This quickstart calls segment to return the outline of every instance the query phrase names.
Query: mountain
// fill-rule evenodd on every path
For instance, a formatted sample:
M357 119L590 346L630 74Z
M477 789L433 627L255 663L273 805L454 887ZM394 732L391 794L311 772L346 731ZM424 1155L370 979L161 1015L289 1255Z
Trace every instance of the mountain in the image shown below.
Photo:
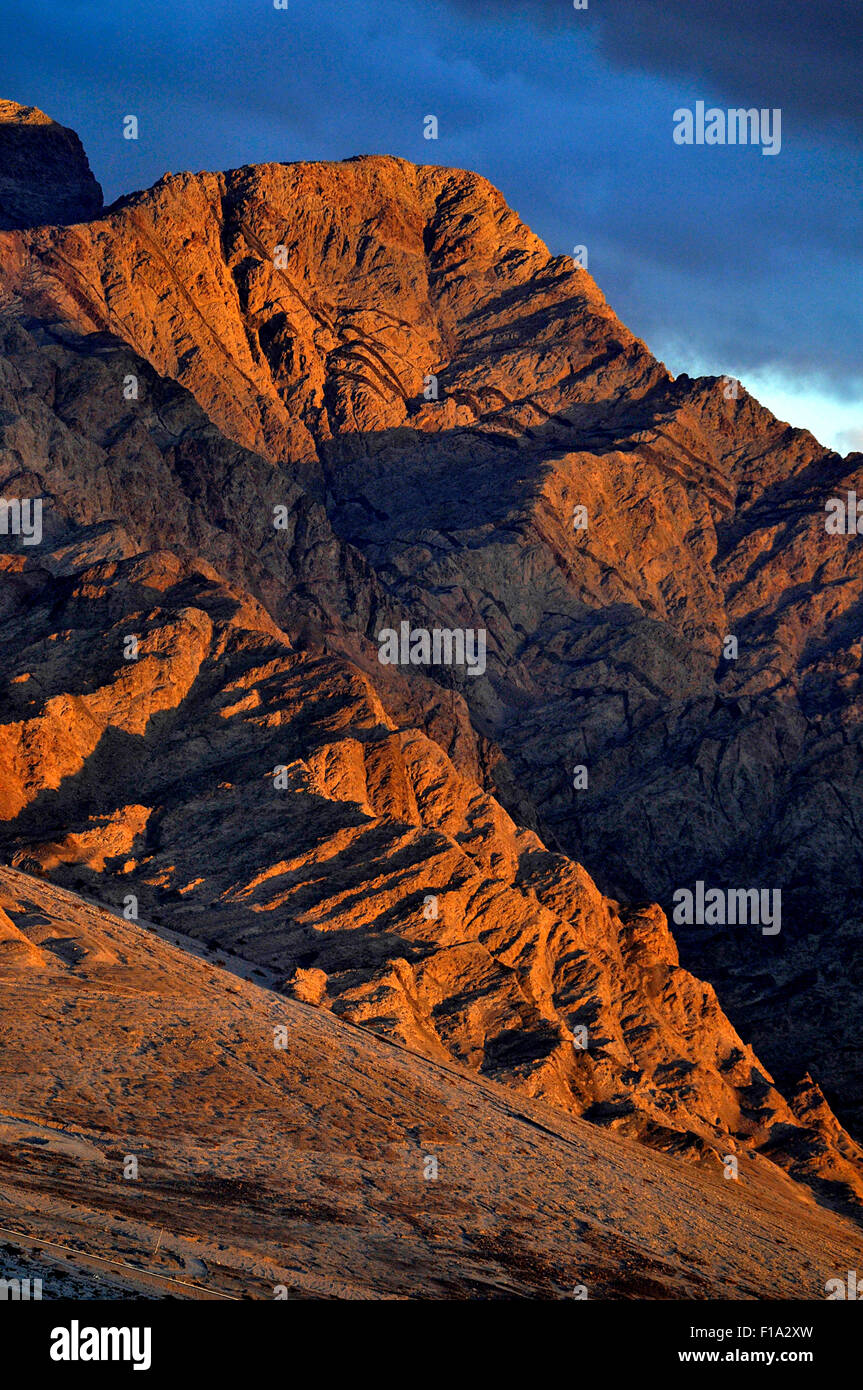
M824 529L824 499L855 486L862 456L842 460L765 412L736 382L673 378L615 317L587 273L550 254L483 178L376 157L170 177L85 221L0 231L0 495L42 500L41 541L0 535L0 850L9 865L172 930L238 960L339 1029L357 1024L411 1050L416 1067L454 1066L473 1095L491 1081L563 1117L582 1117L675 1157L677 1171L712 1191L730 1154L808 1222L814 1201L858 1218L863 1194L859 1076L858 742L859 546ZM701 880L721 888L782 890L781 932L667 925L674 893ZM412 627L487 631L487 669L381 664L378 634L405 621Z
M859 660L860 548L854 537L825 532L825 503L861 487L861 454L844 459L770 416L736 381L674 379L618 321L586 271L550 254L488 183L477 175L374 157L333 164L264 165L230 173L169 176L84 226L13 232L4 239L0 293L8 310L123 339L160 373L184 384L225 435L260 453L323 505L334 534L365 560L374 581L350 578L348 650L395 622L487 628L489 669L482 681L431 668L428 675L467 700L473 729L493 746L485 781L517 818L586 864L606 892L671 908L674 891L696 884L783 891L782 942L702 928L680 934L686 962L715 981L727 1008L789 1085L811 1063L849 1124L861 1134L859 902L861 799ZM575 766L588 768L589 787L573 793ZM574 508L587 508L587 530L574 530Z
M102 190L95 179L80 141L74 132L60 125L35 107L0 99L0 229L23 228L49 223L71 223L97 216L103 208Z

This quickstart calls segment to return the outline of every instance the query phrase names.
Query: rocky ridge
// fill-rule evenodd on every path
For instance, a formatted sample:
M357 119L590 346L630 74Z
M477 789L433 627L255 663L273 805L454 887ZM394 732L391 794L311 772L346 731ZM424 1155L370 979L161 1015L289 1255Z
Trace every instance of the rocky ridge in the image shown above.
M343 658L294 648L263 607L205 564L162 552L136 552L126 533L103 525L69 530L34 558L22 551L3 560L1 643L7 676L0 727L0 843L10 863L105 899L244 959L280 979L283 990L444 1063L452 1062L664 1149L719 1168L729 1153L768 1156L831 1205L855 1211L863 1198L863 1155L810 1086L799 1116L725 1018L712 989L683 970L660 908L626 909L602 896L583 869L523 830L423 732L392 719L367 675Z

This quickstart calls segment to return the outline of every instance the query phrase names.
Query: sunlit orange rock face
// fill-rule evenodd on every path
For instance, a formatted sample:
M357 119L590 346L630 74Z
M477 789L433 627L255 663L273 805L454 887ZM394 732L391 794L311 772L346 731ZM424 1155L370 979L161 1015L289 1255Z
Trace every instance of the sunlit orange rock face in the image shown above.
M405 426L440 433L494 417L493 433L520 433L521 423L507 424L505 411L531 394L530 421L541 428L561 402L561 367L566 373L563 397L567 402L613 402L623 388L641 394L668 376L609 310L592 279L565 258L553 258L487 181L464 171L417 167L396 159L371 157L335 164L264 165L221 174L169 176L94 223L10 236L4 244L4 285L50 318L61 317L88 331L107 330L129 341L161 372L187 385L223 431L267 456L320 475L323 448L339 436L372 435ZM441 374L439 401L425 401L423 388L429 374Z
M859 841L859 545L824 531L824 500L862 483L859 456L844 461L774 419L733 382L674 380L615 317L589 275L545 248L485 180L468 173L368 157L339 164L268 165L224 174L174 175L89 222L0 232L0 495L45 498L41 545L0 535L0 843L8 861L118 908L132 894L141 914L262 970L287 996L453 1066L719 1171L729 1152L798 1200L857 1210L863 1195L859 1117L852 1048L860 1017L856 852ZM782 889L783 933L774 941L749 928L681 932L685 969L662 906L700 877L720 886ZM381 665L376 635L406 618L414 627L481 628L488 633L487 670Z

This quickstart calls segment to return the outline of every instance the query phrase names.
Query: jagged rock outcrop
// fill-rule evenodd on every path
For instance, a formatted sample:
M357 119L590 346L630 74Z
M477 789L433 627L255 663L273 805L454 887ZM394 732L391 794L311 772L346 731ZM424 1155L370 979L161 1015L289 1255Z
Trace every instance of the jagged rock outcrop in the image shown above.
M167 176L145 193L132 195L89 226L11 235L0 244L0 293L52 320L62 318L87 331L109 331L127 340L162 373L187 385L218 426L241 443L319 479L323 447L344 435L373 457L376 436L402 427L439 432L464 427L468 447L478 423L493 443L510 437L501 390L517 402L529 391L535 424L545 425L558 398L561 356L566 364L568 398L601 410L668 377L611 312L589 274L550 254L485 179L467 172L414 166L402 160L374 156L335 164L263 165L222 174ZM428 374L440 375L440 401L424 400L425 381ZM481 378L493 362L493 388Z
M170 549L179 556L202 557L263 602L300 648L308 643L346 653L373 676L392 713L423 726L463 769L480 778L489 751L472 726L464 700L420 673L386 669L377 662L377 650L354 625L371 626L388 601L384 588L361 554L335 537L322 506L274 465L222 436L186 391L162 377L111 335L81 335L62 325L0 318L0 496L44 497L42 524L44 536L62 535L69 519L88 528L84 551L73 550L58 563L74 563L108 545ZM0 539L10 549L28 550L10 533ZM99 523L109 523L110 539Z
M83 221L98 215L103 207L102 192L91 171L85 152L75 132L59 124L36 108L0 99L0 229L23 228L49 223L59 224Z

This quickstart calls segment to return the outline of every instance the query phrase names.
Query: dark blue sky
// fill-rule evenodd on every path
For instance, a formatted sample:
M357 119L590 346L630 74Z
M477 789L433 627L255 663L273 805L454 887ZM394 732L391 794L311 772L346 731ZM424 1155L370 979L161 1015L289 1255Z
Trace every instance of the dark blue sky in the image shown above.
M472 168L489 177L556 253L587 245L591 272L620 316L675 371L736 374L783 418L810 427L826 444L863 448L861 129L863 6L858 0L591 0L585 12L562 0L291 0L285 12L261 0L5 0L0 13L0 95L38 106L80 133L108 199L152 182L167 170L227 168L254 161L345 157L358 153L393 153L413 160ZM758 147L680 146L673 142L673 111L700 100L710 105L782 108L782 148L777 157L764 156ZM139 116L140 140L122 139L122 116ZM439 118L440 139L423 140L423 117Z

